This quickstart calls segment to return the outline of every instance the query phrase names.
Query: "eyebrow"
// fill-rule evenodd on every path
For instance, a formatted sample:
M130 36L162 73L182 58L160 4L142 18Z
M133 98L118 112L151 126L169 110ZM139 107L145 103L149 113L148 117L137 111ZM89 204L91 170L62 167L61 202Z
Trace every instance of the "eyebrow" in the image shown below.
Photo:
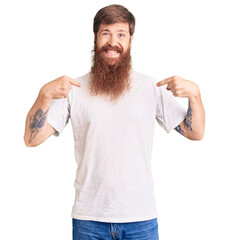
M120 30L117 32L124 32L129 33L125 30Z
M121 30L121 29L116 32L122 32L129 33L125 30ZM106 31L110 32L110 30L108 29L102 29L101 32Z

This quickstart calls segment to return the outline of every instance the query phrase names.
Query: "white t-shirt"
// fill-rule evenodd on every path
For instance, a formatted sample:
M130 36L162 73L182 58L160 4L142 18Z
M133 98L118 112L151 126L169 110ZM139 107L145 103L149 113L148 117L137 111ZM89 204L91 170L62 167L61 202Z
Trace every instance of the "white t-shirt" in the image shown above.
M151 166L152 146L156 119L168 133L184 120L186 112L177 102L170 92L163 87L156 87L157 80L151 77L132 71L131 75L132 83L131 90L128 92L115 104L101 96L91 96L88 89L89 73L74 80L81 82L81 87L73 86L67 98L52 100L48 115L48 123L57 131L57 135L61 133L70 117L74 134L75 148L75 157L77 164L77 169L75 183L75 201L72 210L72 218L84 220L92 220L106 222L129 222L149 220L157 217L158 215L155 204L153 179Z

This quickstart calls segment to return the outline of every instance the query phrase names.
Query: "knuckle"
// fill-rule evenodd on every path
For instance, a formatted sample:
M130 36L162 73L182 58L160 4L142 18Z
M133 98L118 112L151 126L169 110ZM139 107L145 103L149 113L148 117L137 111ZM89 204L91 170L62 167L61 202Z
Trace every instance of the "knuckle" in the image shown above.
M173 77L173 81L176 83L178 83L180 78L178 78L180 77L176 75Z
M178 78L175 78L174 81L174 85L177 86L179 82Z
M63 79L61 80L68 81L68 76L64 75L61 77Z

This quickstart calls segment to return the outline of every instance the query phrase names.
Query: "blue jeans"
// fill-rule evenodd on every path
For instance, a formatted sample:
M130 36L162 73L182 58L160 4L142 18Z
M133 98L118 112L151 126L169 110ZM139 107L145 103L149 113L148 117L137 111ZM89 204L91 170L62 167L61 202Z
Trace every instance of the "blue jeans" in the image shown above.
M158 223L156 218L150 220L134 222L116 223L101 222L97 221L73 219L72 218L73 230L73 240L159 240L158 231Z

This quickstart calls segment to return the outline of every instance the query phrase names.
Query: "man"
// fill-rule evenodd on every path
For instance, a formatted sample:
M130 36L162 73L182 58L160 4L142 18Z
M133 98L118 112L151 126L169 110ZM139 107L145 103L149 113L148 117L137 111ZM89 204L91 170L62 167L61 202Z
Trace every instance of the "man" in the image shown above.
M125 7L118 5L111 5L99 10L94 19L94 55L92 67L90 73L76 79L65 76L56 79L48 83L41 88L37 99L27 116L24 140L27 146L36 146L40 144L53 134L57 135L61 133L70 117L74 134L75 148L75 156L77 163L77 171L75 183L75 201L72 211L74 240L99 239L131 239L158 240L158 227L151 168L151 154L155 120L168 132L174 129L187 138L194 140L201 140L204 134L205 118L204 110L201 100L199 87L193 82L177 76L170 77L157 83L154 78L135 72L131 67L131 59L130 52L135 26L135 18ZM189 98L189 107L187 112L176 102L174 96Z

